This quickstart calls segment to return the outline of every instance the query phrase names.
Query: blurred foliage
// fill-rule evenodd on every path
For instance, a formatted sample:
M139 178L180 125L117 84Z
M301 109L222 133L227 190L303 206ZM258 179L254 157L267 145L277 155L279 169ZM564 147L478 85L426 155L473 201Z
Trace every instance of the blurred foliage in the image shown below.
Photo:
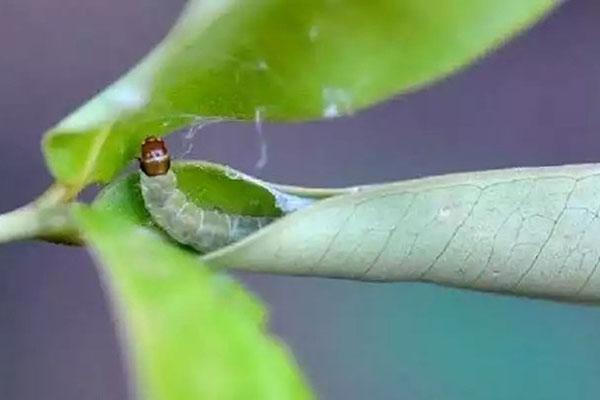
M162 43L127 74L66 118L47 133L43 146L49 168L58 181L71 185L76 191L94 181L108 182L136 155L140 141L149 134L166 134L184 126L219 119L303 120L341 116L438 79L482 55L543 15L557 1L547 0L380 0L367 2L360 0L310 0L298 4L282 0L220 1L190 0L179 21Z
M108 292L113 294L115 309L132 367L131 371L139 380L138 391L142 398L151 400L182 399L273 399L307 399L311 396L288 352L265 332L266 322L265 312L259 301L249 294L238 284L226 276L215 273L200 265L196 257L192 256L164 241L152 231L138 227L109 213L80 208L77 213L83 232L97 259L101 275L105 278Z

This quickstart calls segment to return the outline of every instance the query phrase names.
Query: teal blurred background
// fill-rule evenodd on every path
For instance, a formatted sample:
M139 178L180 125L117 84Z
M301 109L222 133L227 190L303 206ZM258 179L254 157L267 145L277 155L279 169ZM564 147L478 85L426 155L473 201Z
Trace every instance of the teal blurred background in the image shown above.
M272 181L315 186L344 186L479 169L600 161L600 3L594 0L567 1L554 14L528 32L470 68L423 91L399 98L348 118L296 125L262 124L263 142L254 124L229 123L188 130L170 140L176 154L222 162ZM273 330L292 348L321 399L461 399L600 399L600 308L461 291L420 284L379 284L242 274L241 278L270 304ZM76 1L0 0L0 120L2 124L2 191L0 213L18 206L38 195L50 182L39 151L40 133L135 63L168 30L183 1L136 0ZM0 399L126 399L127 393L120 356L108 308L90 258L84 250L37 243L19 243L0 247ZM268 160L264 168L256 168L262 144L266 144Z

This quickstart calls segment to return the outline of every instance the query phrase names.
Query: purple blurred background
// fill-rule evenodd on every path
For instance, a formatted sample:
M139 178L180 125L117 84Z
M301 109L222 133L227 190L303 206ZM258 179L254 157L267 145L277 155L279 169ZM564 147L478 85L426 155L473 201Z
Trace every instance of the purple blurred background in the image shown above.
M204 127L191 141L179 136L172 140L181 153L192 143L193 151L187 156L218 161L273 181L314 186L340 186L394 180L448 172L519 166L600 161L600 1L568 1L545 21L474 66L426 90L388 102L348 118L296 125L263 124L269 163L259 172L254 169L261 148L254 124L228 123ZM322 399L596 399L600 394L600 308L496 296L416 284L370 284L320 279L275 277L245 274L240 277L271 305L273 330L289 344ZM75 1L0 0L0 116L3 151L0 165L3 175L0 213L30 201L51 183L40 152L41 133L126 70L162 37L178 13L184 1L134 0ZM90 258L84 250L39 243L17 243L0 247L0 399L123 400L127 396L122 367L107 305Z

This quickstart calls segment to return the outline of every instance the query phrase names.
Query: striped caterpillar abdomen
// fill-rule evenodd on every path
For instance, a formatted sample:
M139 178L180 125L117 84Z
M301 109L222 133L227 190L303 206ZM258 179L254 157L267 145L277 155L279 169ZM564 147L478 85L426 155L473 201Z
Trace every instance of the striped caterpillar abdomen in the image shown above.
M140 182L142 194L146 208L157 225L178 242L190 246L204 254L237 241L247 236L275 220L275 217L258 217L238 215L232 215L213 210L204 209L192 203L183 192L178 189L176 176L170 169L166 174L154 176L147 176L144 172L140 173Z
M237 215L231 215L214 210L207 210L200 207L191 202L184 193L178 189L176 176L171 169L171 161L166 145L162 139L154 137L147 137L141 145L140 166L140 183L142 196L147 210L156 224L179 243L188 245L203 253L207 253L242 239L273 221L275 217L260 217Z

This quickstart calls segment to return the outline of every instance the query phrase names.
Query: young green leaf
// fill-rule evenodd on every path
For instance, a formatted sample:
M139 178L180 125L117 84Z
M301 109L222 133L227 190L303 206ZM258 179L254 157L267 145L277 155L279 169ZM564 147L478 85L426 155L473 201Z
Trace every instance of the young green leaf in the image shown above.
M361 0L336 1L310 0L298 5L282 0L243 1L239 0L215 1L190 0L179 21L163 42L131 71L49 131L44 142L44 150L50 170L59 181L78 189L93 181L107 182L137 154L140 141L149 134L164 134L184 126L218 118L281 120L303 120L344 115L440 78L473 60L539 18L559 1L553 0L382 0L366 2Z
M92 249L113 302L130 363L132 375L137 383L136 391L140 398L152 400L199 399L309 399L311 395L288 352L265 332L266 316L262 305L239 285L226 276L216 274L202 266L197 258L166 242L150 230L135 225L106 211L81 209L75 214Z
M276 217L281 215L281 210L277 207L276 198L266 187L253 178L247 179L246 175L231 168L207 162L173 162L172 167L177 176L178 186L194 204L207 208L216 208L226 213L254 216L267 216ZM99 209L108 210L130 221L143 225L151 225L151 221L144 205L139 186L139 172L134 172L118 180L105 188L94 202L94 207ZM309 193L303 193L301 188L273 185L268 184L274 188L279 188L283 192L293 193L295 189L300 191L296 194L300 196L313 197L329 196L340 192L335 190L329 191L314 190Z

